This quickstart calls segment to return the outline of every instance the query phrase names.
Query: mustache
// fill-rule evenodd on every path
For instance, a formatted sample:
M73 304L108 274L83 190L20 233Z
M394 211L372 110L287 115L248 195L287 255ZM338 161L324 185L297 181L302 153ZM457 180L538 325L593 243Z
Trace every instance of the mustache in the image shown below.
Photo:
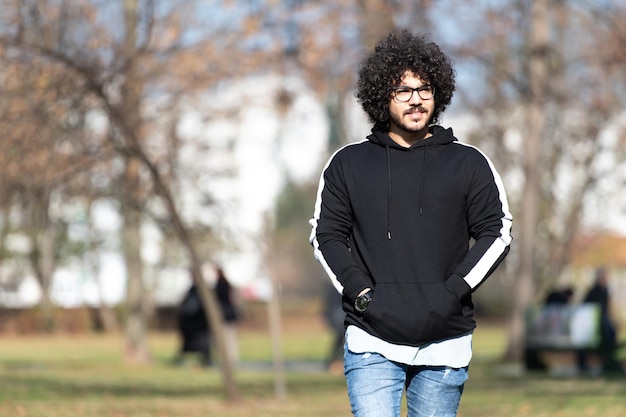
M417 112L426 112L426 110L423 106L419 105L412 105L409 109L405 110L404 114L409 114Z

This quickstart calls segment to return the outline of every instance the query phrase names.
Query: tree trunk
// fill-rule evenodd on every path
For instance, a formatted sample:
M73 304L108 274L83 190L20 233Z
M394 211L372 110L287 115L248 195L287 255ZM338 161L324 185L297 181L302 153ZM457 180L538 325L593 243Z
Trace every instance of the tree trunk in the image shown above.
M36 191L31 195L30 208L31 217L29 223L30 230L29 232L31 245L30 259L32 268L41 290L42 294L40 302L40 309L41 329L47 332L54 332L56 325L54 314L54 308L50 294L50 289L55 268L55 231L48 213L50 200L48 191L44 190Z
M39 267L40 281L42 285L43 295L41 302L41 308L44 330L48 332L53 332L56 326L56 322L54 316L54 309L50 294L50 289L55 268L55 232L48 216L48 204L45 204L42 215L45 216L45 225L40 235L40 245L39 249L41 254Z
M280 287L276 272L275 249L275 239L269 238L264 249L266 261L266 266L269 271L269 276L271 283L272 290L267 306L268 321L269 325L272 344L272 353L274 377L274 389L276 400L285 400L287 397L287 381L285 371L285 362L283 348L283 342L281 312ZM273 228L273 222L267 218L265 220L265 230L269 232L267 234L271 236L270 232Z
M148 320L145 305L146 290L144 285L143 268L140 251L141 247L140 226L140 215L134 208L124 210L123 250L126 267L127 276L125 342L124 356L126 361L132 363L149 363L152 359L147 344L147 324Z
M141 256L141 216L139 210L139 204L142 200L140 171L141 163L137 158L128 154L125 159L124 188L122 201L124 223L123 238L123 248L127 274L125 360L136 363L145 363L151 360L147 343L147 333L148 321L146 303L145 299L148 295L144 286L143 267ZM123 92L121 106L126 122L126 130L122 131L124 141L128 146L132 146L134 141L141 141L139 133L141 129L140 109L143 84L137 76L134 61L130 58L135 54L136 35L138 20L138 0L124 0L125 24L124 53L129 64L126 71L124 81L119 90Z
M374 48L375 44L384 36L394 28L393 17L393 9L389 1L383 0L360 0L359 3L361 8L363 33L363 43L368 51Z
M510 319L507 351L505 355L506 359L517 362L521 362L523 355L523 351L525 328L525 312L532 303L535 289L535 262L534 243L539 215L540 181L540 147L545 128L544 105L544 95L548 77L547 64L549 48L548 41L548 0L534 0L532 6L532 24L530 29L529 44L530 56L528 70L530 89L528 99L526 104L527 132L524 143L525 159L524 171L525 177L522 199L523 206L519 223L520 239L520 252L518 272L514 293L516 296L513 300Z
M108 284L100 276L100 256L98 248L93 239L95 232L93 223L93 219L91 215L92 209L93 197L89 197L89 201L87 207L87 226L88 230L87 235L87 252L84 256L85 267L88 275L92 276L98 292L98 300L95 307L97 317L94 318L105 333L111 333L118 332L120 328L115 312L105 301L103 296L104 292L104 286Z
M226 396L229 401L236 402L240 399L238 388L234 376L234 371L231 357L227 351L227 346L224 334L222 313L215 294L207 287L202 273L201 264L194 245L175 208L172 203L173 201L167 189L160 186L161 190L161 194L168 205L169 211L175 226L180 242L187 250L191 265L191 272L193 280L196 284L199 290L199 294L210 326L212 335L216 342L220 360L220 364ZM161 177L157 178L159 185L165 186L159 179Z

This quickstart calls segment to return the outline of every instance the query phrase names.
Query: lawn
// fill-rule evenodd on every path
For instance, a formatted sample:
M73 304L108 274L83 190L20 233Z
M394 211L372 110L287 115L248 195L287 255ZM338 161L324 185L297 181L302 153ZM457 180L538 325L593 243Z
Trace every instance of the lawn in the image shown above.
M236 378L241 397L235 404L224 400L218 368L201 368L192 359L183 366L174 366L170 363L178 342L175 333L153 333L150 337L150 346L155 359L153 365L137 366L124 365L121 356L123 339L114 335L0 336L0 417L160 417L220 417L351 416L342 374L327 372L321 364L330 341L330 335L319 320L293 320L284 327L283 353L286 359L287 397L281 400L276 399L271 362L271 343L265 330L256 326L240 328L241 362L237 369ZM591 416L622 417L626 415L626 379L606 378L556 377L545 374L520 374L497 362L505 346L505 330L500 326L480 323L475 338L474 357L459 413L460 417L510 416L557 417Z

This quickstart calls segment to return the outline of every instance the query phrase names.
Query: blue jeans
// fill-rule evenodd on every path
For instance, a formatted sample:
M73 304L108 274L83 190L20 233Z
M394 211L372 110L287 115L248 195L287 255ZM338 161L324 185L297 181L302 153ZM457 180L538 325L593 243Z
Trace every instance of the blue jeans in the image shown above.
M376 353L354 353L345 348L344 357L344 366L352 412L355 417L399 417L403 392L406 388L408 417L454 417L457 413L464 385L468 377L468 368L455 369L447 367L411 366L391 361Z

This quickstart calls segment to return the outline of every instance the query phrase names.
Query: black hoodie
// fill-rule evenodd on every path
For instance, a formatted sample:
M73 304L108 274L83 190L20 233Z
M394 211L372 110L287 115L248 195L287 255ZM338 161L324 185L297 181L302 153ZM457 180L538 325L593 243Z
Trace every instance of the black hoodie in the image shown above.
M475 327L471 294L493 271L508 253L511 237L511 216L502 183L490 160L476 148L457 141L451 130L436 126L431 127L432 136L406 149L394 142L386 132L375 126L367 140L342 147L330 158L321 175L314 215L310 222L312 229L310 240L316 256L343 297L346 325L355 325L375 336L392 343L415 346L465 334ZM364 315L356 312L353 305L355 297L366 287L374 288L373 299Z

